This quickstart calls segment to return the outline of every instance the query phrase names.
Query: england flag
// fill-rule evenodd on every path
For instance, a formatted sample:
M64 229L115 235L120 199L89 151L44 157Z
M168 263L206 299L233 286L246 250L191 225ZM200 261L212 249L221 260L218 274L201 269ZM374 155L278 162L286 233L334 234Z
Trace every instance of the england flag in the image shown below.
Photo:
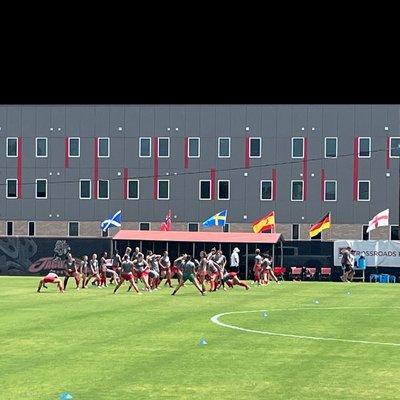
M105 232L110 228L115 227L119 227L121 226L122 216L122 212L123 211L119 210L113 216L108 219L104 220L101 224L101 229Z
M384 226L388 226L389 224L389 209L387 209L383 211L374 216L372 220L369 221L367 232L369 232L379 227Z

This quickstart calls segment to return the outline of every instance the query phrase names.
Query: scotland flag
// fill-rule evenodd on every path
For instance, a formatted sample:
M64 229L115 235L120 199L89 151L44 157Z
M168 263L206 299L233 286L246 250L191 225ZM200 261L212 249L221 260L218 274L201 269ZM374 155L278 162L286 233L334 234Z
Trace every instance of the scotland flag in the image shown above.
M108 219L104 220L100 225L102 230L105 232L110 228L115 227L120 227L121 225L122 215L122 211L120 210L113 215L113 216Z

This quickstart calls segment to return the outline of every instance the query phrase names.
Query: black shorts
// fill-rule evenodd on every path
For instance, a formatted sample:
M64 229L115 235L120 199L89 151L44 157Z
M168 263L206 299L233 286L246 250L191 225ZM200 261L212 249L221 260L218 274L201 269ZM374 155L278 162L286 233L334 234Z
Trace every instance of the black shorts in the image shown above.
M349 272L354 270L352 266L346 265L345 268L345 272Z

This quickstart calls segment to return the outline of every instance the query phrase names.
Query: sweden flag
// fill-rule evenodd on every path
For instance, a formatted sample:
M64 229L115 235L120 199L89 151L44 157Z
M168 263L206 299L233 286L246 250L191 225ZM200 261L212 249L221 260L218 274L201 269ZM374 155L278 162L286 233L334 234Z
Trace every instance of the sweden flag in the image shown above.
M224 226L226 222L227 212L227 210L223 210L215 215L210 217L202 223L204 227L220 226Z

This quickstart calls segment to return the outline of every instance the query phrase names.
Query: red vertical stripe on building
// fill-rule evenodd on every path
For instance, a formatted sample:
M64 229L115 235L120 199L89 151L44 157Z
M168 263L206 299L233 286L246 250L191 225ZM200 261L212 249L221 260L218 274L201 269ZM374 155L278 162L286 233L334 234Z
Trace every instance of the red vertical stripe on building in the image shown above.
M320 190L321 201L324 201L324 190L325 174L325 170L323 169L321 169L321 192Z
M245 168L249 168L250 166L250 159L249 155L250 147L250 139L249 137L245 137Z
M64 164L65 168L69 168L69 140L67 136L65 139L64 148L65 146L65 157Z
M277 176L276 169L272 169L272 173L273 191L273 196L272 200L276 200L277 198Z
M98 199L98 189L99 169L98 149L98 138L94 138L94 154L93 173L93 195L94 199Z
M123 191L124 199L127 199L128 197L128 168L124 168L123 177Z
M390 160L391 162L390 153L390 137L387 137L387 144L386 161L386 169L390 169Z
M188 149L188 137L185 137L184 140L184 167L186 170L189 166Z
M359 169L358 148L358 137L355 137L354 140L353 162L353 201L357 201L358 195L358 179Z
M157 200L158 194L158 144L158 138L154 136L153 141L153 162L154 160L153 169L153 198Z
M19 137L17 143L18 148L17 167L17 186L18 198L22 198L22 178L23 180L22 171L22 158L23 156L22 151L23 138Z
M305 202L307 200L308 182L308 138L304 138L304 149L303 168L303 173L304 189L303 187L304 193L303 198Z
M216 199L216 169L212 167L210 175L211 185L211 199L214 200Z

